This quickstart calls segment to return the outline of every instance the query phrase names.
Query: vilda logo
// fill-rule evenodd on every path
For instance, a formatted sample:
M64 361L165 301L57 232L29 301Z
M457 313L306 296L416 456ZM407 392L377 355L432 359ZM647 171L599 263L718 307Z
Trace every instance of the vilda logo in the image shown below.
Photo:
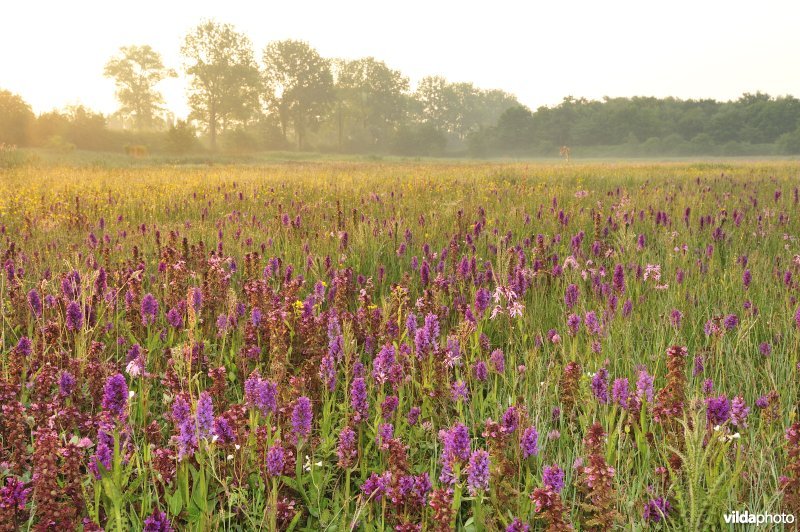
M727 513L724 517L725 524L754 524L757 526L764 524L791 524L795 522L795 516L792 514L757 514L746 511L743 512L736 511Z

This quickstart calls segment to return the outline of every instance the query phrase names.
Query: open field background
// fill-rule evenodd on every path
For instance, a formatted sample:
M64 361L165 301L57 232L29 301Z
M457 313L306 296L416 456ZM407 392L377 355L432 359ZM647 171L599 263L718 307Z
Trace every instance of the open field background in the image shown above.
M126 167L183 166L215 166L224 165L264 166L287 163L309 163L340 162L386 164L439 164L462 165L487 164L500 165L526 164L563 166L565 161L558 156L542 157L523 156L519 157L498 157L473 159L460 157L415 157L387 155L318 153L285 151L261 152L246 155L224 154L193 154L185 155L153 154L139 158L120 153L77 150L66 153L55 150L32 148L20 148L0 159L0 169L21 166L61 166L115 168ZM571 164L584 165L598 164L611 165L635 165L663 163L677 164L682 163L687 165L709 163L724 165L744 165L748 163L768 164L778 162L782 164L798 161L796 156L777 156L773 155L732 157L690 156L620 156L582 151L578 156L573 155Z
M25 165L0 172L1 331L0 342L0 529L45 528L294 530L541 529L718 529L729 510L800 514L800 426L797 422L800 338L799 162L793 161L544 164L308 160L228 166Z

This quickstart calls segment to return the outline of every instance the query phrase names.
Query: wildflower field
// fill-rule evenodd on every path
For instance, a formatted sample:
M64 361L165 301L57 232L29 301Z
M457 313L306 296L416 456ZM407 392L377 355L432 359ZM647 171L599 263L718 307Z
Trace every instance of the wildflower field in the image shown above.
M489 530L728 529L723 517L732 510L800 516L800 423L797 418L800 350L800 164L791 162L711 164L569 164L325 163L264 166L107 168L21 167L0 172L0 530Z

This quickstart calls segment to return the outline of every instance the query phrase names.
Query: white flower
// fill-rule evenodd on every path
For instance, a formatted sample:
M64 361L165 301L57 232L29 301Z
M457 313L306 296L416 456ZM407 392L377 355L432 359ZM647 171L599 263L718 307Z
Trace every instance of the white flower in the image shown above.
M495 290L493 296L495 303L499 303L504 293L503 287L498 285Z
M643 276L646 282L651 276L656 283L660 282L661 278L661 268L660 264L647 264L645 270L644 276Z
M126 367L126 372L132 377L137 377L141 375L142 371L141 361L139 357L137 357L129 362Z
M500 305L495 305L490 316L490 319L495 319L497 315L502 314L504 313L503 309Z

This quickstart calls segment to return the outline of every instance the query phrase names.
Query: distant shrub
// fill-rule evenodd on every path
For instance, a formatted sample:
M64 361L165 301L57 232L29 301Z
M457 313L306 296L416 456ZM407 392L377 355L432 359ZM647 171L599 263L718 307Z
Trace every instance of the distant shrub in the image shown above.
M45 148L63 153L69 153L73 152L76 148L75 144L67 141L60 135L53 135L47 139L44 145Z
M662 151L669 155L680 155L689 151L689 146L681 136L673 133L665 137L661 142Z
M198 151L200 150L200 144L195 131L191 124L186 121L180 120L168 130L165 135L164 148L166 152L180 155Z
M662 143L660 138L656 137L649 137L645 142L641 144L641 148L643 152L648 155L656 155L662 153Z
M393 152L400 155L414 155L433 156L440 155L444 152L447 142L445 135L428 124L421 124L408 127L401 128L396 134L393 144Z
M742 155L744 151L744 146L741 142L735 141L729 141L722 146L722 155L731 156Z
M793 132L787 133L780 136L777 141L777 150L780 154L789 155L795 155L800 154L800 127Z
M221 143L225 152L232 154L245 154L255 152L259 150L259 142L257 136L251 132L240 128L225 133L221 138Z
M146 157L150 154L147 146L143 145L125 145L124 148L126 155L135 158L141 158Z
M15 145L0 143L0 169L5 169L17 167L28 164L33 161L32 157L18 149Z

